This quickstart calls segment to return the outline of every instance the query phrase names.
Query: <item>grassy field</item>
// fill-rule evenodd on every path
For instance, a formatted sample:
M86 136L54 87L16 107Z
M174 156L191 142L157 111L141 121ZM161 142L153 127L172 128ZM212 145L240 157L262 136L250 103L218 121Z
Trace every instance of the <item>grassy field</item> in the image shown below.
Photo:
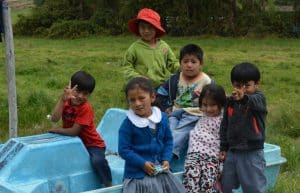
M124 52L136 38L129 36L119 36L117 37L94 37L71 40L54 40L34 38L15 37L16 82L17 86L19 126L19 136L29 135L47 132L51 125L46 119L46 115L50 113L58 97L63 93L63 87L67 84L72 73L80 69L84 69L95 76L97 83L96 88L90 99L95 111L97 124L107 108L114 107L127 108L122 89L124 83L122 71L119 66ZM300 193L300 142L299 138L300 134L299 128L300 122L300 98L299 94L300 76L300 39L242 39L202 37L186 37L182 38L166 37L165 39L171 46L178 57L179 48L188 43L195 43L200 45L204 50L205 71L218 83L224 86L227 92L231 90L229 74L233 65L243 61L248 61L257 64L262 73L262 82L261 89L267 96L269 114L267 122L267 142L281 145L283 155L289 160L281 169L281 173L276 186L272 193ZM0 94L0 141L5 142L8 138L8 115L6 70L4 45L0 43L0 65L0 83L1 87Z
M95 122L99 123L106 109L112 107L126 108L126 103L122 89L124 84L123 74L120 65L124 52L135 39L131 36L120 36L116 37L94 37L72 40L54 40L35 38L15 37L16 82L17 86L18 114L19 121L18 126L18 136L32 135L46 132L51 126L45 116L50 113L58 97L63 93L63 88L68 82L70 77L76 70L83 69L93 74L97 82L96 88L90 99L95 111ZM279 145L282 149L282 154L289 160L283 166L275 188L270 193L300 193L300 187L300 104L299 88L300 82L300 39L279 39L275 38L261 39L202 37L186 37L182 38L164 37L178 57L180 47L188 43L197 43L204 49L204 70L218 83L224 86L227 92L231 90L229 74L233 65L240 62L247 61L257 64L262 71L262 81L261 90L266 94L269 112L267 123L267 142ZM8 116L7 83L4 44L0 42L0 91L0 141L5 142L8 138ZM12 10L12 20L15 24L19 14L30 14L31 0L8 0Z

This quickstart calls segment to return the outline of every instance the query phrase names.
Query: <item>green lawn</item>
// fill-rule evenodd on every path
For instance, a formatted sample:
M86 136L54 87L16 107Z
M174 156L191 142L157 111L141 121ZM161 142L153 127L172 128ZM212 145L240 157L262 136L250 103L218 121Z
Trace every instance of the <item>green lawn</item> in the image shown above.
M68 82L71 75L79 69L83 69L93 74L97 82L95 90L90 99L95 111L96 124L98 123L107 108L114 107L127 108L122 89L124 82L120 64L124 52L136 38L131 36L120 36L116 37L94 37L71 40L54 40L34 38L15 37L16 82L17 86L19 125L19 136L45 133L51 125L46 119L46 115L50 113L58 97L62 94L63 88ZM258 65L262 73L262 81L261 90L266 94L269 112L267 123L267 141L282 146L282 153L289 161L282 167L280 176L276 186L272 193L300 193L300 152L299 148L300 124L300 97L299 93L300 77L300 39L260 39L204 37L186 37L182 38L164 37L178 57L180 47L188 43L196 43L204 49L204 70L218 83L224 86L228 94L231 90L229 73L233 65L245 61L252 62ZM8 138L8 114L6 70L4 45L0 42L0 89L0 139L4 143Z

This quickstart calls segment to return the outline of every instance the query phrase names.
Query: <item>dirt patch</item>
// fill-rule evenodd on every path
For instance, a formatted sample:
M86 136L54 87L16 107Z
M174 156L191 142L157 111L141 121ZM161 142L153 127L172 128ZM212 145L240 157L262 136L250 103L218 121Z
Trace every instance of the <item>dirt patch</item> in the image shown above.
M33 6L33 0L5 0L7 1L10 8L15 9L21 9L31 7Z

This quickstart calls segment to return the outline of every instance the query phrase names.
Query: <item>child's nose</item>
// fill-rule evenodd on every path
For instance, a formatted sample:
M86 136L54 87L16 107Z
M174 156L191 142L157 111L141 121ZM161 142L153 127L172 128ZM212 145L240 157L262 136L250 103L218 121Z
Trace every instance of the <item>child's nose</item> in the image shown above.
M78 93L76 97L79 98L85 98L86 96L86 95L82 93Z
M140 106L141 104L142 103L138 100L136 101L135 102L135 106Z
M188 67L192 67L193 65L193 63L191 62L189 62L187 63Z
M207 107L207 111L209 112L213 111L213 108L211 107Z
M209 107L207 107L207 112L210 112L211 110L211 108Z

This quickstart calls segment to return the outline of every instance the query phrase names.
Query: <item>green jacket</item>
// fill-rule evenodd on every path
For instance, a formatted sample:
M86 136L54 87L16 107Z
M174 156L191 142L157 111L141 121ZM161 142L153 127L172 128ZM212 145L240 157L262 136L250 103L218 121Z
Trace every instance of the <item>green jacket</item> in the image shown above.
M157 87L166 80L169 79L170 75L178 70L179 64L174 54L169 46L166 42L162 40L157 40L157 48L152 48L145 42L139 39L130 46L126 52L124 56L123 62L123 66L126 80L128 80L134 77L143 76L148 78L153 81L154 86Z

